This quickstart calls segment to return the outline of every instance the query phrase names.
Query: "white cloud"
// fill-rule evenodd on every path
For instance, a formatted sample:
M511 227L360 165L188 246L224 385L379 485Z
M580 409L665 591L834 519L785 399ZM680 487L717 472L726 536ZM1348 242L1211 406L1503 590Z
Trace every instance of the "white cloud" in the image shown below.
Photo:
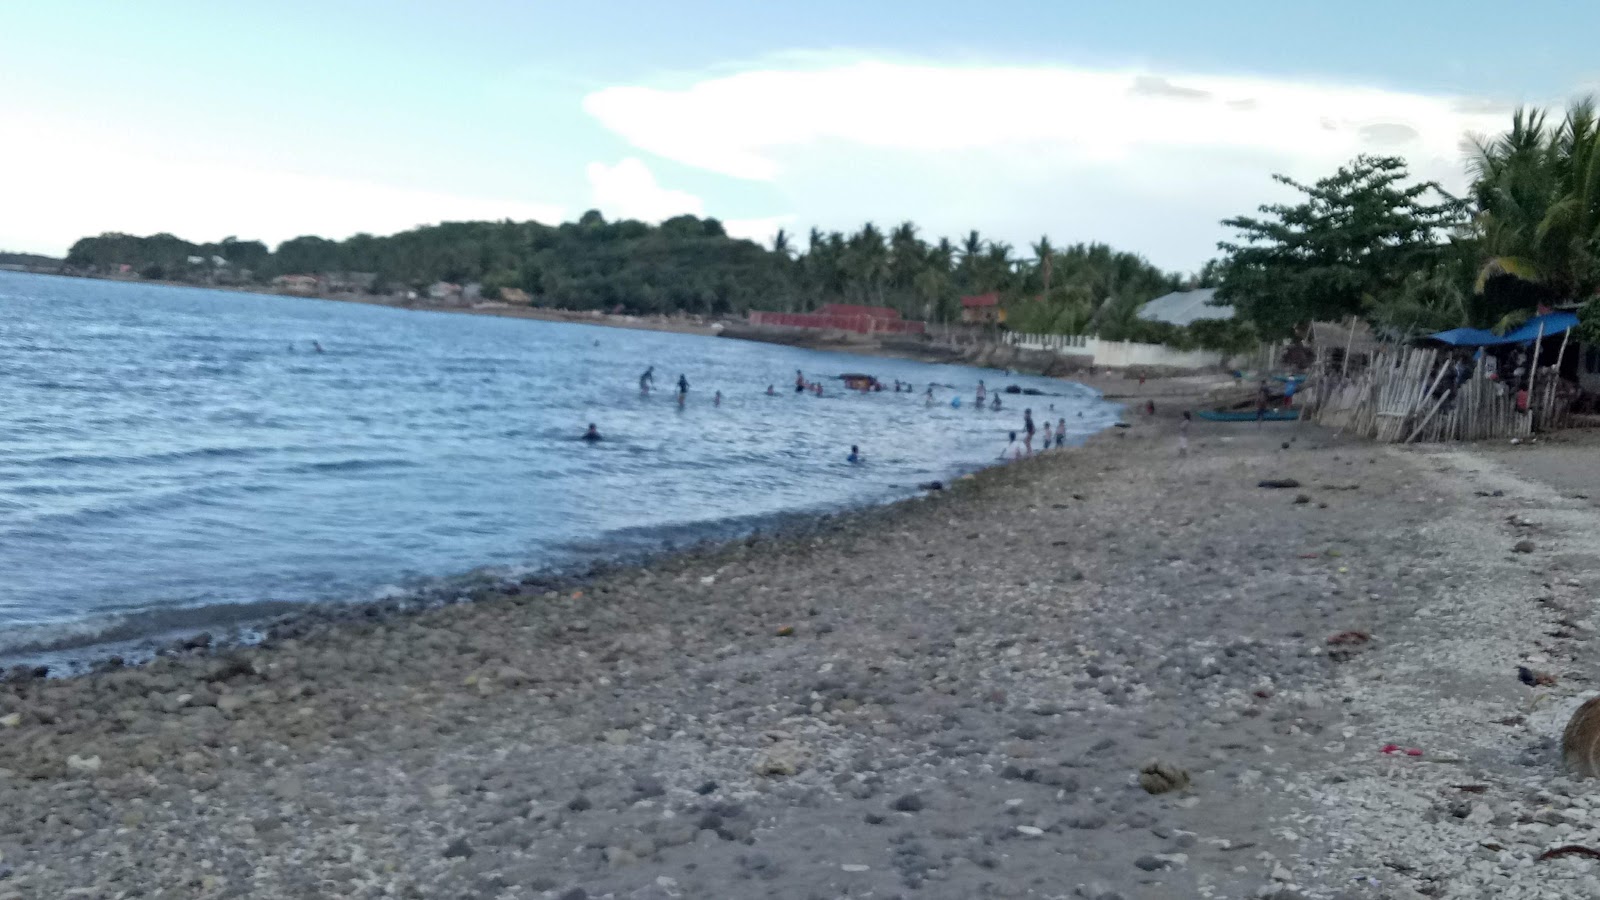
M724 231L730 236L754 241L765 246L770 246L772 240L779 230L793 225L797 218L794 214L757 218L723 220ZM800 243L792 243L791 246L800 249ZM790 238L797 238L791 230Z
M217 240L229 235L275 243L304 233L339 238L363 231L381 235L438 221L507 218L559 222L564 211L556 205L477 197L243 166L211 160L182 160L100 134L37 121L17 127L29 139L0 142L0 171L11 173L3 201L7 214L0 218L0 248L60 254L78 237L109 231L148 234L166 231L194 241Z
M629 157L611 167L595 161L587 166L587 175L592 188L594 205L609 218L633 219L654 223L682 214L704 215L704 203L700 198L690 193L661 187L647 166L640 159Z
M1017 243L1047 231L1058 240L1109 240L1172 267L1197 268L1223 234L1218 221L1284 196L1269 174L1315 179L1363 152L1404 155L1416 176L1464 187L1461 141L1465 133L1502 130L1510 108L1459 97L1340 84L1146 70L1094 70L1061 66L957 66L863 61L802 68L770 68L712 77L678 88L617 86L587 96L584 107L596 120L644 152L733 178L766 183L804 223L849 228L863 220L915 219L933 234L954 234L975 226Z

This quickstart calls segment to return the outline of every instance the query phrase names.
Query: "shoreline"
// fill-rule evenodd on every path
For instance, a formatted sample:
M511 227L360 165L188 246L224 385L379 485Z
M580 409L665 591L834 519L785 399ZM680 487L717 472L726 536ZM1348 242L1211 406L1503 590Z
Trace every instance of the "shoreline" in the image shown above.
M1586 859L1537 861L1545 848L1600 840L1584 791L1561 773L1554 736L1600 673L1591 659L1600 508L1529 478L1585 447L1540 448L1549 458L1459 449L1396 449L1340 440L1314 426L1195 423L1189 456L1177 457L1172 403L1073 450L983 471L946 492L840 517L808 535L749 538L604 573L579 588L529 590L391 620L321 623L265 646L71 680L0 683L0 804L23 813L0 825L0 897L143 891L149 896L813 897L913 892L922 897L1236 897L1592 896L1599 882ZM1177 789L1152 796L1138 782L1150 758L1165 764L1156 783ZM1522 685L1517 665L1553 675L1555 685ZM1287 476L1300 488L1265 490L1257 481Z
M655 317L616 315L599 311L574 311L510 305L461 306L420 301L409 304L394 303L385 298L354 294L309 295L251 287L195 284L180 282L53 273L24 273L28 274L125 284L143 284L357 304L406 311L477 315L726 338L876 358L892 358L926 363L962 365L977 368L1006 368L992 365L986 357L994 353L1041 376L1083 383L1101 390L1100 383L1111 384L1140 379L1138 369L1114 370L1103 367L1086 367L1045 351L1020 351L996 344L979 353L930 344L921 348L902 340L891 346L872 340L858 340L823 331L812 335L801 330L750 329L743 319L659 316ZM1152 380L1218 377L1212 374L1196 373L1175 375L1159 372L1144 373ZM1121 398L1145 399L1147 394L1142 386L1138 392L1117 395ZM727 334L730 327L742 333Z

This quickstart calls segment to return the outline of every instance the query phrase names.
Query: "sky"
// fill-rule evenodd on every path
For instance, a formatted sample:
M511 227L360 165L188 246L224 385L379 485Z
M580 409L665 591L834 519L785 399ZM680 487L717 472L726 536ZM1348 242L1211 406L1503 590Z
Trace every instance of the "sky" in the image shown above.
M926 239L978 233L1025 249L1044 234L1057 245L1100 240L1174 271L1197 271L1228 233L1219 221L1289 197L1272 173L1313 181L1363 152L1405 156L1417 176L1464 187L1464 136L1503 130L1516 104L1559 105L1600 85L1600 59L1588 45L1600 30L1600 4L1530 0L1515 9L1483 0L1298 2L922 2L586 2L291 0L261 3L0 0L0 249L62 255L77 237L108 231L175 234L196 241L393 232L432 222L481 218L573 220L589 209L650 222L683 213L719 217L733 234L767 242L779 227L797 233L914 221Z

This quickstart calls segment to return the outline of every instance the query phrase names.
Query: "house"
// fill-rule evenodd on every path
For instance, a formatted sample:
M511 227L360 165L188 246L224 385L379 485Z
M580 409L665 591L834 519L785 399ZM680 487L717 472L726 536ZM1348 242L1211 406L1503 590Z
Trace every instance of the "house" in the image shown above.
M319 280L316 276L301 274L287 274L278 276L272 282L274 286L292 293L301 294L314 294L318 288Z
M965 324L992 325L1003 323L1005 319L1005 312L1001 305L998 292L990 292L985 294L965 296L961 297L961 321Z
M1216 289L1211 288L1198 289L1172 292L1149 301L1138 310L1137 317L1142 320L1167 323L1175 326L1184 327L1201 320L1228 320L1234 318L1235 309L1230 305L1215 300Z
M451 302L461 299L462 287L452 283L442 281L432 284L427 290L428 299L438 302Z
M343 291L357 293L364 293L369 292L378 279L376 273L366 272L340 272L328 274L326 281L328 291Z

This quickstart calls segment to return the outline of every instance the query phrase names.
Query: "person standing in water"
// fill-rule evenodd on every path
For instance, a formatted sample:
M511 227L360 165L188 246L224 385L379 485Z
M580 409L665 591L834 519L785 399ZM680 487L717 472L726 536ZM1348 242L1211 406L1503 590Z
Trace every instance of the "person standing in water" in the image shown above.
M766 393L769 396L776 396L775 386L769 384Z
M847 458L847 462L851 464L859 464L864 462L864 456L861 454L857 445L851 445L850 452Z
M933 387L930 383L925 393L925 406L930 407L934 404L935 400Z
M993 395L992 400L991 409L994 411L1000 411L1002 407L1002 402L1000 394L997 392Z
M581 439L587 442L597 442L603 440L594 423L589 423L587 430L583 435Z
M686 396L690 387L685 375L681 374L677 384L677 400L680 408L684 406L686 402Z
M651 366L640 376L639 383L640 390L642 395L648 395L653 386L653 366Z
M986 387L984 381L980 380L976 390L976 408L981 410L986 400Z
M1035 424L1031 413L1031 409L1025 409L1024 416L1024 447L1029 455L1033 453L1032 443L1036 430Z
M797 369L796 374L795 387L796 393L801 393L805 392L807 385L805 378L802 371Z
M1056 433L1056 447L1060 448L1064 446L1065 434L1065 417L1058 418Z
M719 389L714 394L714 407L720 407L722 400L722 395Z

